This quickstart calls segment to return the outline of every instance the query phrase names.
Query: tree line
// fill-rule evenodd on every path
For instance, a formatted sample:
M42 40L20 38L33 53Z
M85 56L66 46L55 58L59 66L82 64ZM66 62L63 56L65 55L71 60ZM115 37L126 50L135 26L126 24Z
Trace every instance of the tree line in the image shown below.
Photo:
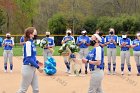
M29 26L35 26L37 29L39 34L44 34L45 31L49 31L53 34L65 34L65 29L70 28L73 30L74 34L80 34L80 30L82 29L86 29L89 34L92 34L96 29L100 29L105 32L105 35L107 33L109 28L111 27L115 28L117 34L120 34L122 30L123 31L127 31L132 34L136 33L135 32L140 30L140 16L139 18L140 10L140 0L0 0L0 34L6 34L4 33L9 32L12 34L23 34L25 28Z

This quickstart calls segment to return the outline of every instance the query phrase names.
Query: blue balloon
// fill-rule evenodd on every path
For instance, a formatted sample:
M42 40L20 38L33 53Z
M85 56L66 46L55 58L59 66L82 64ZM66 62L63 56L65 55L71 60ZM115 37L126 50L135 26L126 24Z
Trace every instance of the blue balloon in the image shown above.
M56 62L54 58L50 57L46 58L48 59L45 63L45 65L44 72L49 75L52 75L56 73L57 72L56 67Z

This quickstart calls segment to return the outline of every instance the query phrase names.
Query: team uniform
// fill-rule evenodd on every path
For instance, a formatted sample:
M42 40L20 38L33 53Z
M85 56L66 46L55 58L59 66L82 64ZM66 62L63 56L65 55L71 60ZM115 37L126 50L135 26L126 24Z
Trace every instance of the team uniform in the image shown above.
M77 45L80 44L79 47L80 48L79 54L80 54L80 57L82 59L82 58L85 58L87 56L88 52L89 52L88 45L87 44L90 44L90 40L89 37L86 35L86 36L83 36L83 35L80 36L78 37L76 42ZM85 64L85 71L87 71L87 66L89 65L87 63ZM82 44L79 43L83 42ZM83 41L84 41L84 42Z
M121 70L123 73L124 69L125 61L126 61L129 72L131 72L131 68L130 59L130 53L129 48L124 46L125 47L121 47L121 53L120 51L121 61ZM127 38L125 39L121 38L123 39L120 39L119 45L121 46L124 42L125 44L130 46L131 44L131 39Z
M13 66L13 46L8 45L10 44L14 45L14 41L11 39L4 39L3 44L4 45L5 43L3 55L4 57L4 68L6 73L7 69L7 63L9 60L10 65L10 69L12 72Z
M52 57L52 53L48 48L44 48L43 53L44 58L44 62L48 61L47 60L47 57ZM53 39L49 37L44 37L46 38L42 38L48 41L48 45L45 46L51 47L55 46L54 40Z
M36 67L38 70L39 66L38 65L38 61L36 59L36 48L33 42L33 40L31 40L27 41L24 45L24 55L22 69L22 81L21 86L18 92L16 93L26 93L29 86L31 85L33 89L33 93L39 93L38 82L38 78L35 72L36 72Z
M105 44L105 38L104 37L100 37L102 38L102 42L99 43L101 44ZM103 71L105 66L104 60L103 59L103 62ZM102 49L103 47L103 52L104 52L104 48L104 47L100 45L101 47ZM103 53L103 58L104 59L104 53Z
M70 62L68 61L68 57L67 56L63 56L65 64L67 68L67 72L70 71ZM68 39L75 42L75 40L73 36L70 36L66 35L65 38L64 36L62 41L66 41L65 40ZM66 43L68 42L64 42Z
M102 46L97 46L99 47L94 47L88 54L86 58L88 60L95 61L100 60L101 62L101 64L97 66L97 65L90 64L91 75L90 86L88 92L89 93L103 93L102 87L101 84L102 81L104 76L103 68L104 66L103 67L104 57L103 58L104 54L103 48L100 47Z
M134 45L138 45L137 46L133 48L133 53L137 67L138 74L140 74L140 40L136 39L135 40L134 39L132 44Z
M108 70L110 73L111 69L111 60L113 64L113 72L115 72L116 66L116 45L113 43L109 43L107 46L107 50L108 64ZM117 44L118 42L118 36L117 35L111 36L112 35L107 35L105 39L105 41L106 43L113 39Z
M20 39L20 43L23 43L24 41L24 37L23 35Z

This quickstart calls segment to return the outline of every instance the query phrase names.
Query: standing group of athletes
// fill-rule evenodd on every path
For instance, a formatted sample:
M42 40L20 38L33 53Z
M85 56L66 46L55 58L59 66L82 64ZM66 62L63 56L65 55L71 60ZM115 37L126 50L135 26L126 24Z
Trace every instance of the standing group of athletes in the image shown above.
M88 92L89 93L95 93L93 92L99 93L103 93L103 91L101 85L102 80L104 76L103 70L105 65L104 62L104 46L107 46L108 67L108 75L112 74L115 75L116 65L116 52L117 44L119 43L120 48L121 52L120 54L121 58L121 71L122 76L124 73L124 69L125 61L126 61L128 68L128 75L131 75L130 53L130 48L133 48L134 57L135 59L138 72L137 76L140 76L140 33L139 31L136 35L136 39L131 42L131 39L127 37L127 33L123 33L121 38L119 41L117 35L115 35L115 31L112 27L109 30L109 36L108 34L105 38L101 35L103 34L98 30L93 34L91 38L86 35L87 31L82 29L81 34L83 34L78 37L77 36L76 44L79 46L80 50L79 55L80 53L80 59L82 59L82 62L85 63L85 74L89 73L88 72L88 62L89 64L89 68L91 72L91 76L90 85ZM33 93L39 93L37 76L35 73L36 69L38 69L38 71L42 73L43 72L42 63L37 60L36 57L36 48L33 40L37 38L37 32L35 28L34 27L30 27L26 29L25 30L24 36L20 38L20 44L23 45L23 56L22 77L22 81L21 86L18 92L16 93L26 93L27 89L28 89L29 85L31 85L33 89ZM13 54L12 49L14 45L14 42L12 38L11 40L11 36L9 32L6 35L6 39L4 39L3 44L4 50L3 54L4 58L4 72L7 72L7 62L9 59L10 65L10 71L11 73L13 69L13 65L12 58ZM42 39L46 39L48 41L48 45L43 49L44 61L45 62L46 61L48 56L52 56L52 52L49 49L55 46L54 40L50 37L50 32L46 32L46 37ZM66 36L63 39L61 43L63 44L70 40L75 41L74 37L72 36L72 32L69 28L66 32ZM64 62L66 66L67 70L65 71L70 74L70 63L67 58L68 57L64 57ZM89 45L93 46L93 50L89 51ZM80 69L78 73L82 73L82 69ZM113 71L111 71L111 67L113 64Z

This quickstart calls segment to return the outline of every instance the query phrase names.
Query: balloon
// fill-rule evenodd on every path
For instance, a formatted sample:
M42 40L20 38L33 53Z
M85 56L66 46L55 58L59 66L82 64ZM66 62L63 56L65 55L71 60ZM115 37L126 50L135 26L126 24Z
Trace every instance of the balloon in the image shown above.
M56 67L56 63L55 59L51 57L47 57L48 60L45 62L45 66L44 71L47 75L52 75L56 73L57 72Z

